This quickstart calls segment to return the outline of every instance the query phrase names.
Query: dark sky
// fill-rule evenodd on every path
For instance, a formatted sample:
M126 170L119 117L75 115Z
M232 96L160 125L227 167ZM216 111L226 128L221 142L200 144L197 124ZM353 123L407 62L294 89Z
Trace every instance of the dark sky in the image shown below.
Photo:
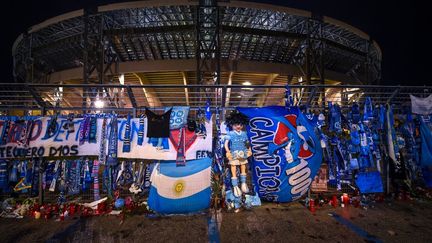
M426 33L432 29L428 24L428 8L425 3L409 1L347 0L323 0L319 1L297 0L254 0L258 2L277 4L307 10L341 20L362 30L368 34L379 43L383 53L383 84L432 85L431 78L428 74L432 47L431 38ZM11 48L14 41L17 36L31 26L39 23L49 18L71 11L93 5L93 6L122 1L82 0L43 0L31 1L16 0L2 2L4 11L10 15L1 14L2 25L1 60L2 82L13 82L12 75L12 65Z

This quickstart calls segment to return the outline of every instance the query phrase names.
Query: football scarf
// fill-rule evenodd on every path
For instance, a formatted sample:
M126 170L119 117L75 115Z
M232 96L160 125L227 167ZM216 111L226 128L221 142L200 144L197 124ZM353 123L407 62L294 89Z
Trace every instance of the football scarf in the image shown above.
M143 144L144 136L144 118L145 118L143 114L142 114L139 119L139 124L138 137L137 144L141 146Z
M99 179L99 162L98 160L94 160L93 163L92 173L93 181L93 190L94 200L96 201L100 199Z
M364 106L363 121L368 122L371 120L373 120L373 110L372 101L370 97L366 97Z
M39 190L39 170L41 162L41 160L39 159L33 159L32 164L32 172L30 176L31 180L30 182L31 186L30 192L31 191L30 195L37 195Z
M8 120L5 120L4 123L2 131L1 139L0 143L2 144L0 145L6 145L8 142L8 136L10 127L10 123L12 123Z
M142 190L145 166L143 162L140 162L138 170L134 173L134 177L133 182L129 189L130 192L136 194L137 194L143 191ZM134 166L132 167L135 167L135 163L134 161Z
M285 107L288 111L294 104L293 98L291 94L291 90L288 84L287 86L286 84L285 89L285 98L284 98L285 103Z
M176 165L179 166L184 166L186 165L185 150L186 146L185 148L185 128L181 128L180 130L179 128L179 144L177 148Z
M211 105L210 103L210 99L208 99L207 98L205 111L206 117L207 120L211 120L211 116L212 116L210 105Z
M13 165L12 166L11 171L9 175L9 182L17 182L18 180L18 162L12 162Z
M19 137L17 140L17 145L20 146L25 146L26 142L27 126L27 121L21 120L20 120L15 123L16 127L16 132L19 133Z
M86 114L81 122L80 126L79 141L79 145L83 145L85 141L88 137L88 127L90 120L89 122L89 118Z
M84 143L85 141L90 142L90 132L91 122L91 118L88 114L86 117L85 125L84 136Z
M386 108L382 105L380 106L379 117L379 124L378 128L379 130L383 130L385 129L386 113Z
M220 117L220 112L218 107L216 107L215 117L216 127L216 132L215 144L214 163L212 163L213 167L213 172L219 174L223 173L223 157L222 153L223 149L223 144L224 142L222 138L221 128ZM204 130L205 128L204 124L202 124L204 126Z
M360 110L359 106L357 102L354 102L351 109L351 113L352 123L357 124L360 122Z
M47 131L45 138L50 138L55 135L56 131L57 133L57 129L58 123L57 125L58 112L56 115L52 117L48 124Z
M49 192L54 192L55 190L57 180L59 180L61 168L60 162L62 161L58 160L55 163L54 169L53 170L54 176L50 184Z
M404 136L406 143L406 157L407 157L405 161L408 166L410 170L411 180L415 180L418 169L416 163L416 158L418 158L418 151L417 144L416 144L414 132L415 132L415 126L411 113L407 112L406 117L406 121L404 124L402 128L402 132Z
M117 146L118 140L117 136L118 134L118 125L117 116L115 115L111 117L110 130L109 138L108 151L108 157L106 163L107 166L115 166L118 164L117 155L117 150L118 144Z
M133 174L131 164L133 163L123 161L120 166L120 170L117 173L117 175L115 183L116 186L124 186L133 182Z
M351 139L349 149L350 153L356 153L360 152L360 145L361 141L360 136L360 128L358 124L351 124L350 137Z
M4 160L0 160L0 192L3 193L7 192L9 187L8 186L8 182L7 167L7 162Z
M31 188L31 183L29 183L29 176L27 172L27 162L25 161L21 161L18 166L20 173L20 179L14 188L14 191L17 192L27 193L29 191L27 190Z
M32 135L35 123L33 120L29 120L27 123L27 127L25 136L24 141L24 146L28 147L29 145L30 139Z
M337 104L332 105L330 101L329 103L330 119L329 127L329 131L338 133L338 134L342 132L341 113L339 105Z
M107 133L106 129L107 125L107 119L105 116L103 119L101 133L101 138L99 152L98 160L99 158L99 163L104 165L105 164L106 156L106 139Z
M88 184L92 182L92 174L90 168L90 162L87 158L83 163L83 175L82 190L85 191L88 189Z
M125 133L123 145L123 152L125 153L130 152L131 146L131 118L130 114L128 114L126 123L125 128Z
M88 136L89 143L96 143L97 125L97 119L96 117L92 117L90 118L89 129L89 138Z

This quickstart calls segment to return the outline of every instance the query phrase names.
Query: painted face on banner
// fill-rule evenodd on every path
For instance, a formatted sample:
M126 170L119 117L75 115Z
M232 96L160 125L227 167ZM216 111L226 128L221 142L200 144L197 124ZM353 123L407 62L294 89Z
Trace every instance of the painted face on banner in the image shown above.
M253 153L252 170L253 180L260 197L268 201L285 202L296 200L305 194L309 188L314 177L319 169L322 159L322 152L318 138L315 134L312 122L296 109L289 111L283 107L273 106L275 107L253 108L238 108L239 111L249 117L250 121L247 130Z

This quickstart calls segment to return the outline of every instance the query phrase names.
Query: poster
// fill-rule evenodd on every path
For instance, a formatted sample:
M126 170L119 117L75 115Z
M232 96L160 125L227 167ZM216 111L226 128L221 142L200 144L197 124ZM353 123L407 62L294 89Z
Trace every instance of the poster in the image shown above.
M328 174L327 173L327 165L325 165L323 164L320 168L311 184L311 191L316 192L323 192L327 191Z

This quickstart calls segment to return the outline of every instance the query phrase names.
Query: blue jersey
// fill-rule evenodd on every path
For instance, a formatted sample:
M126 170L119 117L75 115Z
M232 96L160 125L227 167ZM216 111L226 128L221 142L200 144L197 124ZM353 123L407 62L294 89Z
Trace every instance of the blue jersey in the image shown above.
M248 140L247 135L245 131L235 132L237 131L229 131L225 139L230 141L229 148L230 146L230 150L233 155L233 159L240 158L247 158L247 145L246 147Z

